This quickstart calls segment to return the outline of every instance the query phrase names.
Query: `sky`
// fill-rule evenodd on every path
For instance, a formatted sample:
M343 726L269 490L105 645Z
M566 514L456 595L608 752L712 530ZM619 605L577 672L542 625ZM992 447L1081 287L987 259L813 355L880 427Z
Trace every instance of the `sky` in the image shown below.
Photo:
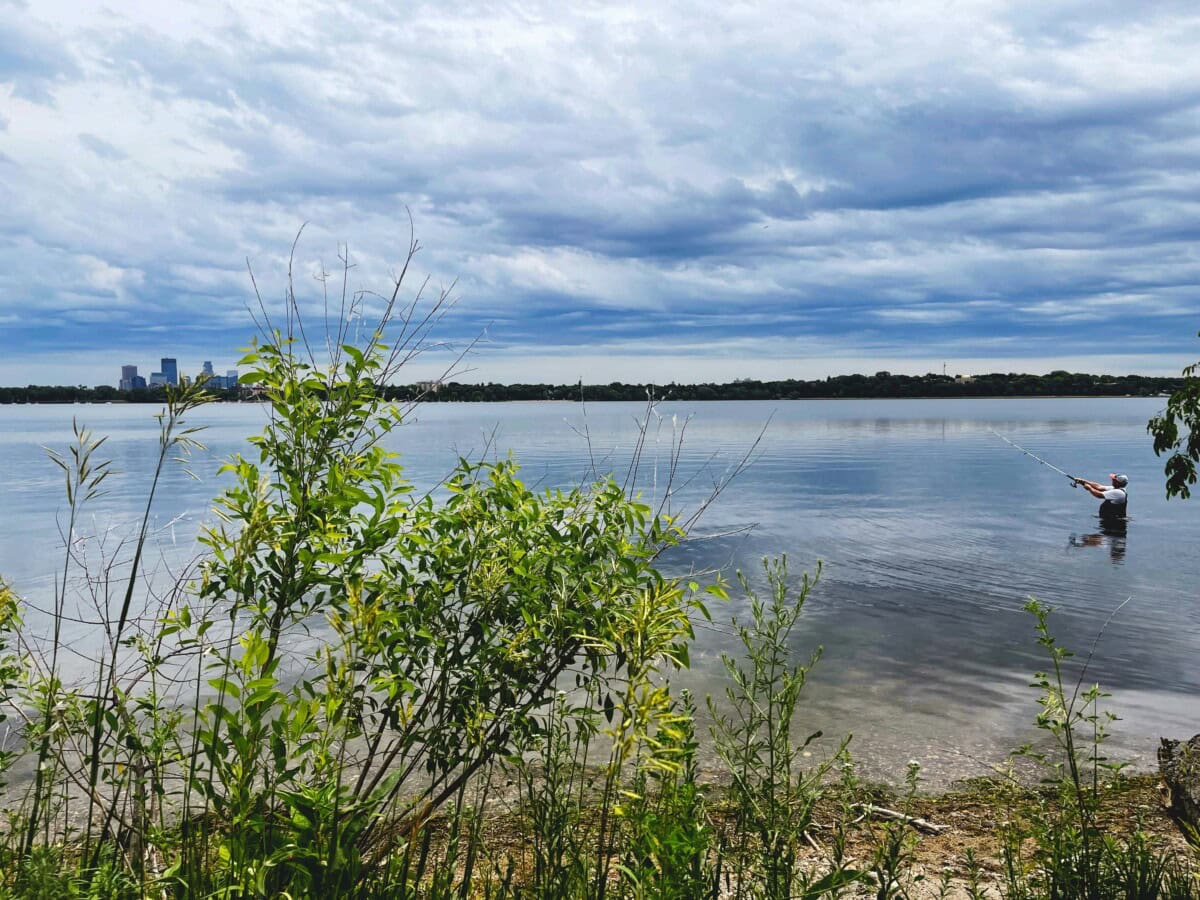
M1078 371L1172 375L1200 356L1200 6L1189 2L917 0L907 2L589 3L104 2L0 0L0 384L116 384L122 363L149 375L162 356L178 357L181 371L231 368L255 331L253 276L268 310L281 310L291 260L295 295L311 327L323 323L322 271L340 297L339 256L349 254L351 291L387 292L414 235L421 247L407 271L401 299L452 297L427 347L398 380L435 378L468 346L457 381L726 381L738 378L814 378L853 372Z

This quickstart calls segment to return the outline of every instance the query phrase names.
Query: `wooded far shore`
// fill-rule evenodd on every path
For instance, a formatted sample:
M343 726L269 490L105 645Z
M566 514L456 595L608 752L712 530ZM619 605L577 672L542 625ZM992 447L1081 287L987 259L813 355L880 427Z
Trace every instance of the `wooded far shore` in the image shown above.
M1097 375L1056 371L1044 375L997 373L969 377L932 374L912 376L879 372L873 375L850 374L807 381L791 379L772 381L740 379L730 383L669 384L629 383L551 385L542 383L518 384L435 382L382 386L382 393L387 400L437 402L574 401L645 401L649 393L658 399L683 401L905 398L959 398L1071 396L1088 397L1165 396L1183 387L1184 378L1131 375ZM32 386L0 388L0 403L163 403L167 396L165 387L123 391L111 386ZM238 388L212 391L218 399L230 401L255 400L254 388L246 384Z

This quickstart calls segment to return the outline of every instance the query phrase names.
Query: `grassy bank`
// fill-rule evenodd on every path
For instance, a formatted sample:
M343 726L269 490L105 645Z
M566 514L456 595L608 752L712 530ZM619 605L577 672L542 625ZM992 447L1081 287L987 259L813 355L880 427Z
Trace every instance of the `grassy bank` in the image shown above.
M84 551L86 510L110 477L102 440L77 425L73 444L51 456L65 476L67 549L50 606L37 609L0 591L0 699L10 727L1 766L31 774L8 789L0 852L0 897L808 897L857 893L887 897L950 889L1008 897L1197 896L1195 861L1149 809L1144 821L1111 813L1144 787L1104 760L1105 696L1054 640L1045 607L1030 604L1032 635L1047 653L1031 707L1051 749L1020 752L1048 781L1042 792L993 786L951 810L919 796L919 768L909 767L907 791L885 796L857 781L848 738L818 763L805 750L814 738L793 728L805 684L820 654L796 660L791 648L813 580L790 578L784 560L767 562L762 597L741 581L750 612L726 658L727 694L708 702L712 732L695 734L695 699L671 688L672 673L688 665L693 622L729 585L668 579L655 568L657 556L683 538L690 520L667 505L651 508L636 495L641 446L627 475L564 491L532 492L511 460L487 465L463 459L443 483L444 503L415 491L382 441L407 415L378 391L417 350L435 317L396 307L397 282L372 338L353 342L361 309L330 329L320 362L290 307L290 333L268 333L242 362L271 405L270 423L227 468L230 485L215 501L216 522L202 533L199 558L166 589L145 575L159 475L201 439L187 417L207 399L199 386L172 393L160 420L158 467L148 475L145 514L134 534L97 561ZM989 810L993 843L946 845L945 861L964 877L929 869L922 829L947 842L941 826L971 809ZM698 741L709 741L723 768L717 785L698 783ZM89 628L96 640L82 649L63 638L65 627Z
M847 868L860 874L829 895L879 896L880 873L892 870L896 876L885 894L910 897L1033 896L1052 895L1045 884L1034 885L1032 860L1025 859L1024 868L1010 869L1015 853L1037 851L1029 837L1048 814L1056 818L1063 814L1054 791L989 779L976 779L943 793L907 795L886 784L828 784L815 804L811 823L796 852L796 869L817 882L839 852ZM1131 775L1105 787L1099 797L1098 828L1119 847L1134 848L1134 855L1143 851L1142 864L1163 861L1175 868L1161 896L1194 896L1195 854L1162 803L1157 776ZM486 813L481 826L482 854L506 872L511 864L515 883L533 885L538 861L532 848L535 835L521 803L498 799ZM710 831L712 847L725 849L738 843L740 820L724 785L711 784L702 788L707 799L701 825ZM700 866L709 880L696 896L737 896L739 882L755 875L717 851ZM454 828L453 817L439 816L430 821L432 855L444 852ZM1125 893L1126 885L1112 885L1097 896L1155 896L1153 891ZM742 896L773 896L749 883L742 885ZM589 809L579 816L583 828L597 820L597 810ZM638 894L616 882L613 895ZM908 823L894 817L894 812L910 817ZM902 842L896 844L897 822ZM1059 896L1076 895L1065 889Z

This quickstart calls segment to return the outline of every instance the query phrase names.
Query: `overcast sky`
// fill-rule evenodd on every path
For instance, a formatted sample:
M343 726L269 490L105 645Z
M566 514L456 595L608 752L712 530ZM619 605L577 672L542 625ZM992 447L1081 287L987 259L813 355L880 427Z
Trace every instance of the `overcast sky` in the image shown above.
M191 373L207 358L224 371L253 333L248 259L268 304L282 298L289 247L306 221L295 262L300 300L314 315L321 301L315 274L349 244L355 287L382 291L408 245L410 212L420 244L409 285L454 286L457 303L436 336L458 347L485 330L465 381L689 381L821 376L853 371L953 372L1074 370L1173 374L1200 355L1200 18L1196 2L1034 2L566 3L161 3L0 0L0 383L116 383L122 362L148 373L167 355ZM414 379L436 373L434 356L410 370Z

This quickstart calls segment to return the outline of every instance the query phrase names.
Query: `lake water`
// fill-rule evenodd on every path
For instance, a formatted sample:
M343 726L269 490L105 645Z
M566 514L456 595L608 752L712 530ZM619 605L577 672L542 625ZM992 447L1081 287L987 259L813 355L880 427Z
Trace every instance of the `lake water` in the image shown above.
M638 479L645 494L657 498L666 484L673 438L686 421L674 503L693 508L746 452L769 420L751 463L704 514L688 544L663 560L668 569L742 568L758 579L761 557L786 553L795 577L822 561L825 570L797 630L796 651L826 648L802 700L802 726L833 736L854 733L852 747L870 775L897 780L909 758L920 760L932 785L983 773L1009 749L1035 735L1036 692L1027 686L1032 672L1043 667L1030 616L1020 608L1030 594L1058 608L1051 625L1062 642L1085 655L1113 610L1130 599L1101 636L1088 676L1114 692L1113 754L1151 767L1158 734L1185 738L1200 730L1200 499L1165 501L1160 461L1154 456L1144 424L1164 403L1153 399L1041 399L1033 400L825 401L663 404L654 420ZM121 471L90 511L83 530L105 535L110 549L140 512L156 450L154 408L138 406L0 406L0 574L35 603L50 597L61 562L62 477L41 448L67 445L73 416L109 438L103 450ZM417 486L432 486L452 468L457 455L514 452L529 482L549 486L577 482L596 468L625 472L644 409L634 404L589 404L543 404L428 404L392 440ZM261 406L219 405L197 413L209 451L192 457L193 479L176 465L167 472L155 514L160 552L168 563L186 557L219 483L214 471L264 420ZM1003 444L992 428L1066 470L1099 481L1115 470L1130 475L1131 519L1125 536L1104 534L1096 516L1097 502L1063 478ZM699 626L692 670L674 679L699 694L721 692L720 652L738 649L728 624L748 607L736 594L728 604L713 604L714 625ZM70 638L86 645L89 630L80 625ZM831 737L816 747L818 756L835 745Z

